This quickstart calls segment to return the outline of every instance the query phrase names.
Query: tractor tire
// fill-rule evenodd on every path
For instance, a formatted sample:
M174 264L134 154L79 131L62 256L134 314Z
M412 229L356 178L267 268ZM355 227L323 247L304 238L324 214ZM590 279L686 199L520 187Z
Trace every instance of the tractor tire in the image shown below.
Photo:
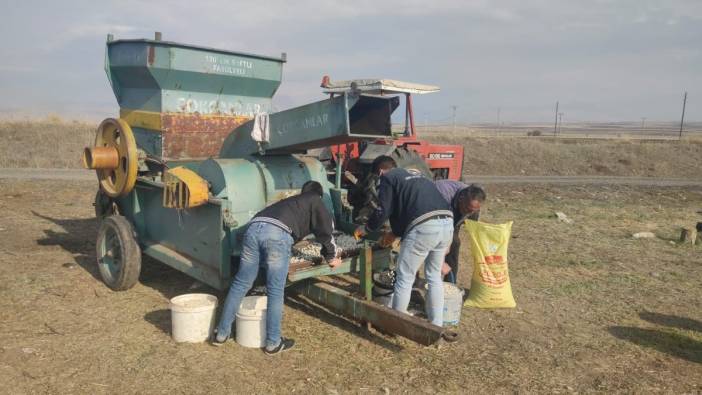
M434 180L434 175L428 164L424 160L416 151L403 147L398 147L392 152L391 156L396 162L398 167L410 170L411 169L419 171L423 175L431 180Z
M131 225L124 216L113 215L105 218L100 225L96 245L97 266L104 283L114 291L121 291L129 289L137 283L141 269L141 251L137 242Z

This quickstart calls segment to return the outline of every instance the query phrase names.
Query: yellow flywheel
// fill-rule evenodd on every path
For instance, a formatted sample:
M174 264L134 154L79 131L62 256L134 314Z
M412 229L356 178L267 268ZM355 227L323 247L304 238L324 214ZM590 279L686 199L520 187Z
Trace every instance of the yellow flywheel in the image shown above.
M113 198L126 195L133 189L136 180L138 167L138 157L135 139L130 126L122 119L107 118L98 126L94 147L85 148L83 155L83 165L87 168L96 170L100 185L104 193Z

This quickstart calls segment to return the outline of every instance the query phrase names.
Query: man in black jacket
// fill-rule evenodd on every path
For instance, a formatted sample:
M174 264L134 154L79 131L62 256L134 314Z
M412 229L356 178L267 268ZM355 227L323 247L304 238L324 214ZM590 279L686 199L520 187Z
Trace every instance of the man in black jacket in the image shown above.
M417 173L396 167L395 161L390 156L380 156L373 162L372 171L380 177L378 192L379 207L372 213L366 226L357 229L356 233L361 235L371 231L378 231L389 218L393 234L402 238L396 266L396 279L392 301L392 309L407 313L412 287L418 270L423 262L425 266L425 277L428 283L426 307L427 316L432 323L439 326L443 326L443 285L441 270L446 252L451 242L453 233L453 215L448 204L443 198L432 181Z
M243 239L240 264L225 301L213 345L221 345L230 337L232 324L243 298L250 289L257 276L259 267L266 268L267 307L266 318L266 344L263 351L267 354L274 354L293 348L294 340L281 337L281 326L283 306L284 288L287 277L292 244L311 233L315 235L317 241L322 244L321 253L331 267L337 267L342 261L336 257L336 246L332 235L333 227L333 218L322 202L323 188L318 182L309 181L303 185L301 194L280 201L258 212L249 223Z

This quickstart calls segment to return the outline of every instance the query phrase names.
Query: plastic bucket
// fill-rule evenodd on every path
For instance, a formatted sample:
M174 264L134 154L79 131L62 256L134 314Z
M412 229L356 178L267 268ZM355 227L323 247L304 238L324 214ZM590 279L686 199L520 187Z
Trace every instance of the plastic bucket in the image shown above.
M372 297L375 302L382 305L387 307L391 307L392 302L392 298L394 293L392 289L388 290L389 289L376 285L374 285L372 289Z
M171 298L169 306L171 311L172 331L172 337L177 342L188 342L192 343L203 342L207 340L213 332L215 321L215 312L218 302L215 296L207 294L185 294Z
M387 307L391 307L394 290L395 274L393 270L389 270L384 272L374 273L373 278L372 297L375 302Z
M443 326L457 325L459 323L462 310L464 290L452 283L444 282L444 295L443 318Z
M236 342L245 347L254 348L261 348L265 346L266 334L266 324L267 296L250 296L244 297L236 316Z

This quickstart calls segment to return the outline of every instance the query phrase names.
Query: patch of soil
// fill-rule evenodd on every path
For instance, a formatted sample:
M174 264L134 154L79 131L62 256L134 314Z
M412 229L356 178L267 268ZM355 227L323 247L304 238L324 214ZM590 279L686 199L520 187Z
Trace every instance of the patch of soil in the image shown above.
M223 293L195 285L189 277L147 258L138 284L127 292L113 292L100 281L95 265L94 244L97 226L91 205L95 190L94 182L22 181L0 180L0 331L0 385L7 393L232 393L368 393L565 392L692 393L702 391L702 260L701 247L675 244L680 227L698 222L702 189L599 186L487 186L489 198L481 218L490 223L515 220L510 248L510 272L517 308L504 310L464 309L457 331L462 338L456 343L423 347L407 340L377 333L292 297L286 301L282 333L297 340L296 348L273 358L231 342L218 348L203 344L175 344L170 337L169 298L188 292L209 292L222 299ZM470 287L470 250L463 248L459 284ZM635 240L630 234L650 230L658 238ZM566 224L552 217L555 211L562 211L575 223Z

